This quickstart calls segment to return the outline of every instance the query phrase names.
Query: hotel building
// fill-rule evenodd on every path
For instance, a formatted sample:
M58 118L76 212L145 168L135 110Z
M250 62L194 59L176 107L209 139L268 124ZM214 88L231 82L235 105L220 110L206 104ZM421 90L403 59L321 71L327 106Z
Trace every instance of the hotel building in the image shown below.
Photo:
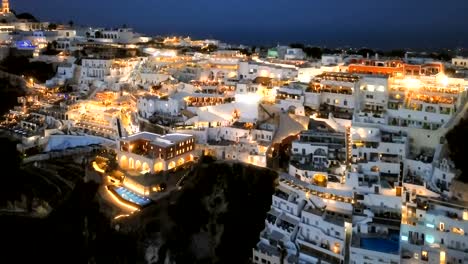
M182 134L168 134L163 136L147 132L141 132L130 136L119 139L117 154L120 167L125 170L131 170L139 172L142 174L148 173L155 173L170 170L183 165L187 162L194 160L195 140L192 135Z

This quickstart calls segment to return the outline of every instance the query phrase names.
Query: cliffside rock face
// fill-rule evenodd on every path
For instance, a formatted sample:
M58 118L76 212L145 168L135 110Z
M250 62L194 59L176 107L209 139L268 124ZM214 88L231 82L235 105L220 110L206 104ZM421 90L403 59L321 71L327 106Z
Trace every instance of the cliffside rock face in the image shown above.
M271 196L274 190L277 174L272 171L248 165L235 163L203 162L193 173L181 191L172 194L166 199L143 211L133 218L125 220L130 232L136 232L143 235L142 239L147 241L146 252L155 245L164 245L158 248L158 258L146 259L147 263L248 263L251 256L251 250L258 240L258 235L264 227L264 218L271 204Z

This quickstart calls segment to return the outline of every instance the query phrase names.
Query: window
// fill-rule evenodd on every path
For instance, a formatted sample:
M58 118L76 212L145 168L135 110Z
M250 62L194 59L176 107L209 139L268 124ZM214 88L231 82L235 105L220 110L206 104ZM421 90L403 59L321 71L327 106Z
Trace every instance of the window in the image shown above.
M421 260L426 261L428 261L428 252L426 251L422 251L421 254Z
M347 100L344 100L343 105L346 106L348 105Z

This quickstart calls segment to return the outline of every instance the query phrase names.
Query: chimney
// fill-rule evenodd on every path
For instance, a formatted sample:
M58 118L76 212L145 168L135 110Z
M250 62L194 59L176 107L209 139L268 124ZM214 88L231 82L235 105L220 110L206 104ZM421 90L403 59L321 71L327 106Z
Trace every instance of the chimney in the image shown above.
M370 55L371 54L367 53L367 59L370 59Z
M379 58L379 56L377 52L375 54L375 59L378 60Z

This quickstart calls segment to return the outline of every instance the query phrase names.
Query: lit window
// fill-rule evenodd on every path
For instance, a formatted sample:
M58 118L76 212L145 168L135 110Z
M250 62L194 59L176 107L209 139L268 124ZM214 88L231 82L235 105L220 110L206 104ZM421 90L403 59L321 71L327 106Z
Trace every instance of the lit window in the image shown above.
M442 231L444 231L445 227L445 224L442 222L440 222L439 225L439 229Z
M445 263L446 257L446 253L443 251L441 251L440 254L440 263L443 264Z
M426 261L428 260L428 252L426 251L422 251L421 254L421 260Z
M464 235L464 230L460 228L456 227L452 227L452 232L459 235Z
M432 244L433 244L435 240L434 237L435 236L430 235L426 235L425 239L427 243Z

